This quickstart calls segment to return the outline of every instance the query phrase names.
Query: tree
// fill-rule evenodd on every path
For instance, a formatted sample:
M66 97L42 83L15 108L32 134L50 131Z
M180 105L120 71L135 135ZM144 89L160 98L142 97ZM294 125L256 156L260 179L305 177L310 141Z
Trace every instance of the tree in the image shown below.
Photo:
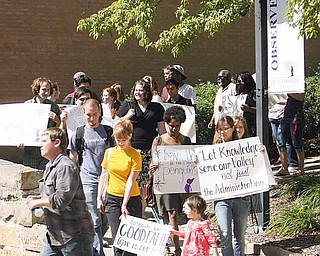
M177 56L180 52L188 50L194 41L198 38L200 34L205 33L211 37L222 28L228 24L235 22L238 18L245 15L254 8L253 0L203 0L195 1L198 5L197 12L191 14L190 7L190 0L180 0L180 4L174 12L177 22L169 28L162 31L156 39L151 40L149 34L154 24L154 20L158 7L162 0L118 0L112 2L109 6L86 18L79 20L77 29L81 31L87 30L95 40L107 33L117 36L115 43L118 49L130 39L137 39L140 46L146 49L153 48L159 51L170 49L173 56ZM288 20L294 26L298 27L303 35L307 38L317 37L320 21L320 0L288 0L288 7L287 14ZM302 11L298 12L295 6L302 6ZM299 19L294 21L295 14L299 14Z

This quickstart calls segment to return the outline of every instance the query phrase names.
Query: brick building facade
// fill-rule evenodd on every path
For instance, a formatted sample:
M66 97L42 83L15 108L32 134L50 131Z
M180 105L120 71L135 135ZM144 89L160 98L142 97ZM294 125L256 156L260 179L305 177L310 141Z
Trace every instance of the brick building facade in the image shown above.
M158 53L152 50L146 51L138 46L136 41L129 42L118 51L113 43L115 37L106 36L96 41L89 37L86 32L76 32L77 21L82 17L86 17L103 7L106 1L88 0L60 0L50 1L2 0L0 31L0 50L1 54L0 73L2 84L0 88L0 103L22 102L32 96L30 86L34 78L41 76L47 76L53 81L58 81L62 88L62 96L72 89L72 75L79 70L85 71L93 79L93 89L100 94L101 89L115 82L123 83L126 93L136 80L147 74L154 76L160 85L162 82L162 67L170 63L181 63L185 68L189 83L195 84L199 79L214 81L217 73L221 68L229 68L233 74L243 70L255 71L254 28L254 14L252 13L240 19L234 24L226 27L213 38L207 38L207 35L202 35L192 46L190 51L180 54L177 59L173 58L169 51ZM178 1L162 1L157 13L155 29L159 30L167 27L174 22L172 12L175 8ZM320 53L319 40L308 40L306 44L306 73L311 74L314 67L319 63Z

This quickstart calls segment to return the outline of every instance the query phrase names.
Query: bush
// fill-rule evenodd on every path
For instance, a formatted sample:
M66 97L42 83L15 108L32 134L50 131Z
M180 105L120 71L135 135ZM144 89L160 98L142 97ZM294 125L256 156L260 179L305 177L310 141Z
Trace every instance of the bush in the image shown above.
M315 72L315 75L306 78L306 85L307 89L306 92L306 96L304 105L305 121L306 121L304 133L304 138L307 139L311 139L319 137L320 133L320 114L319 116L320 110L320 64Z
M270 224L267 228L268 232L273 233L279 236L296 236L320 230L320 177L313 175L304 175L289 182L289 186L283 192L287 192L290 193L291 198L296 198L296 200L282 206L278 208L276 213L272 216ZM277 196L283 196L283 193L279 195Z
M200 81L195 87L197 102L197 108L196 110L198 123L197 138L197 144L203 145L208 144L212 144L213 130L207 128L207 126L211 119L213 112L213 105L216 93L218 89L218 86L216 86L212 83L208 81L204 83Z

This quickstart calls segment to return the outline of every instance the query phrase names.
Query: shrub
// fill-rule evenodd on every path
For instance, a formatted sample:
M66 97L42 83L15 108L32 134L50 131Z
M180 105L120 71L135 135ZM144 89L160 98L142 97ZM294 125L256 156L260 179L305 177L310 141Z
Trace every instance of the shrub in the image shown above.
M208 81L206 82L200 82L195 86L196 95L197 99L197 111L196 109L198 123L197 138L197 144L205 145L206 144L212 144L213 130L207 128L207 126L211 119L213 112L213 105L216 93L218 89L218 86L216 86L212 83Z
M296 236L320 230L320 177L315 175L302 175L302 176L290 181L288 185L278 196L282 196L287 193L289 193L291 197L297 199L278 208L276 212L272 217L269 225L267 228L268 232L277 234L279 236Z
M311 76L306 78L306 96L304 105L305 121L304 139L311 139L319 137L320 133L320 114L319 116L320 110L320 65L319 65L316 71L314 76Z

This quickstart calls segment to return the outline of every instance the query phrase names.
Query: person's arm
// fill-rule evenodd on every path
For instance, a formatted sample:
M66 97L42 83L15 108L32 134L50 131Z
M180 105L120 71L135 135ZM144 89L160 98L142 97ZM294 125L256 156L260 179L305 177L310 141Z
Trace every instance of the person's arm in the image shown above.
M164 134L165 132L166 134L165 123L164 121L161 121L157 123L158 133L160 135Z
M153 141L151 149L151 160L149 168L150 170L151 175L155 174L154 173L158 168L158 163L155 163L154 160L154 153L158 145L158 138L160 137L156 137Z
M77 151L75 150L70 150L70 152L69 156L72 161L76 162L77 160Z
M130 198L130 194L131 194L132 187L138 176L140 172L141 171L131 171L126 183L124 196L123 201L121 208L122 216L125 217L128 215L127 204Z
M217 240L216 236L213 233L211 229L208 221L205 221L205 222L202 226L201 228L203 233L205 237L205 238L211 246L211 247L216 248L217 246L216 244Z
M173 229L170 231L171 235L175 235L184 239L185 235L185 232L179 231Z
M103 197L103 192L106 191L108 182L109 180L109 175L107 169L103 168L102 167L102 172L100 176L98 185L97 202L97 209L101 212L105 211L104 210Z
M61 121L59 127L60 129L65 130L66 130L67 114L67 112L66 111L62 111L61 116L60 114L60 119Z
M250 107L250 106L246 104L242 104L241 107L242 110L248 112L255 114L256 114L256 107Z
M43 206L45 207L52 208L51 204L50 203L48 198L45 198L40 195L38 196L29 196L27 199L27 205L29 210L31 211L35 208Z

